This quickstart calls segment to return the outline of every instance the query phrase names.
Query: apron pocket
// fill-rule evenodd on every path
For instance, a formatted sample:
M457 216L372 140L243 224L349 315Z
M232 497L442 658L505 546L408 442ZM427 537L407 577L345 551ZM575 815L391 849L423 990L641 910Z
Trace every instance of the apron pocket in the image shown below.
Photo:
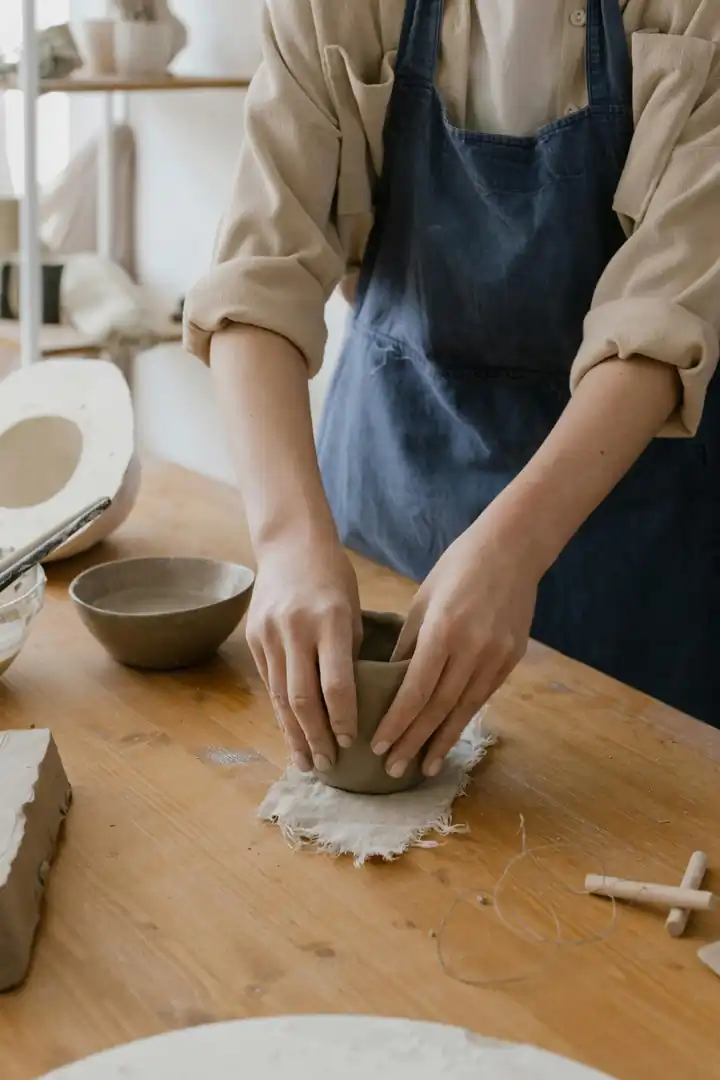
M394 86L394 67L396 51L388 52L383 59L377 83L364 82L355 71L345 50L339 46L327 46L324 51L328 80L341 130L341 159L338 183L337 210L339 215L362 215L372 211L372 189L374 182L381 174L383 161L383 143L382 136L386 114Z
M693 37L652 33L635 33L632 37L633 101L635 132L623 174L615 196L614 207L628 236L642 222L679 139L707 83L716 48L713 42Z

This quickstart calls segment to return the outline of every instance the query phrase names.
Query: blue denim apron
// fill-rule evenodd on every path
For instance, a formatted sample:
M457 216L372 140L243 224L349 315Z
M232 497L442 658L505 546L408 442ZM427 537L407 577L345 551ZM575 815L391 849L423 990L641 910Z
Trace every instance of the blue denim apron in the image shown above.
M631 64L618 0L588 0L586 62L590 105L543 128L536 137L518 138L461 130L452 125L435 85L444 0L407 0L385 137L385 166L376 194L376 218L362 270L354 315L327 401L319 436L320 463L329 502L346 545L419 581L527 463L556 423L569 399L569 374L598 279L625 239L612 205L632 137ZM716 378L697 439L657 439L573 540L541 583L532 635L562 652L720 727L720 525L720 397Z

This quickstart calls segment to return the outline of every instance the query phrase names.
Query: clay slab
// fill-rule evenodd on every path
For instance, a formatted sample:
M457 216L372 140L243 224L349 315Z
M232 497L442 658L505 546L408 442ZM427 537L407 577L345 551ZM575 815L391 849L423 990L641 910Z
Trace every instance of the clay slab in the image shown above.
M0 991L10 990L22 983L28 971L36 931L39 923L47 880L56 851L59 834L70 805L71 790L50 730L0 732Z

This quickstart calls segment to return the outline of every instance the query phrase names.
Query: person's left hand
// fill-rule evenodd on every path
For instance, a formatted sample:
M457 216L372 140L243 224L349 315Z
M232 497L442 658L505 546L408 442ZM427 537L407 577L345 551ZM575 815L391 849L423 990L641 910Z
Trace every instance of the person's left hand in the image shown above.
M379 755L389 753L386 770L393 776L402 776L411 760L426 746L422 771L429 776L438 775L447 754L459 740L467 724L508 677L526 651L535 607L539 574L493 527L492 507L446 551L418 591L396 648L394 660L411 658L407 674L395 700L373 739L373 751Z

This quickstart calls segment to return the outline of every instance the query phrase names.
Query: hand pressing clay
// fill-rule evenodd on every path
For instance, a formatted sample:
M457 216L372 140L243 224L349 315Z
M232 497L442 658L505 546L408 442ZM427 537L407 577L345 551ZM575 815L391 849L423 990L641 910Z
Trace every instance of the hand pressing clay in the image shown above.
M423 779L420 756L411 762L403 777L395 780L386 773L386 757L378 757L371 751L371 742L379 725L397 694L410 662L390 662L404 621L398 615L363 613L364 638L355 670L358 706L358 738L351 748L339 750L336 765L330 771L314 774L317 779L326 785L356 794L384 795L406 791L418 785Z

